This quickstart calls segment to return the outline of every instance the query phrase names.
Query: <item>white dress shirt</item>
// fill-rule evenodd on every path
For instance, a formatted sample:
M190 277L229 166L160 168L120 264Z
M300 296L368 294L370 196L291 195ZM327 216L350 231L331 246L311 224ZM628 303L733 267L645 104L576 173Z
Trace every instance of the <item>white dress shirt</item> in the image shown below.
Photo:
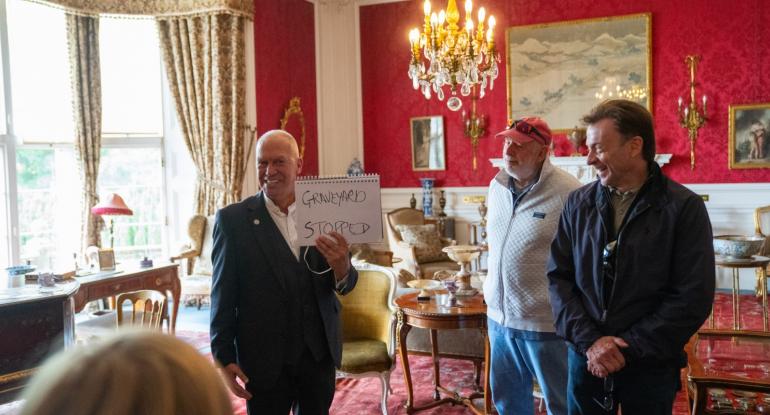
M296 202L289 205L287 209L287 213L285 213L265 194L266 206L269 214L276 225L287 244L290 248L295 258L299 261L300 247L298 243L298 239L296 229ZM341 280L336 283L336 290L342 290L347 280L348 274L346 274Z
M269 197L265 196L267 210L293 254L298 261L299 257L300 248L298 244L298 239L296 229L296 202L289 205L286 213L283 212L280 207L275 204Z

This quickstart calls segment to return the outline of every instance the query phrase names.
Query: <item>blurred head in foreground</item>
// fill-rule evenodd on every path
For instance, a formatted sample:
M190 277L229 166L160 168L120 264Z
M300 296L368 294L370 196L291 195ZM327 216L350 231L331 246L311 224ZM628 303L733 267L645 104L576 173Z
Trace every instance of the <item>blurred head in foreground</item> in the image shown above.
M22 415L72 414L85 415L107 414L118 415L143 414L148 415L159 414L211 415L232 414L232 406L221 379L211 362L188 344L172 336L146 331L125 331L99 342L61 352L46 361L27 386L22 397L26 402L21 410Z

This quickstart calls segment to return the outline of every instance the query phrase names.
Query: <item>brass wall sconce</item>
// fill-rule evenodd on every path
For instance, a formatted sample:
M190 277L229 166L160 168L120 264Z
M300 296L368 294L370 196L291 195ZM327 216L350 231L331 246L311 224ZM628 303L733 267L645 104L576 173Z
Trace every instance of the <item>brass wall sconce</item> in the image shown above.
M462 115L464 128L464 135L470 139L472 150L472 166L473 170L477 170L477 161L476 152L478 144L480 138L486 134L486 116L477 114L476 109L476 103L478 99L478 95L475 86L474 86L471 92L471 109L469 114L466 114L465 110L462 111Z
M681 96L678 99L678 117L680 125L688 130L690 145L690 159L691 170L694 170L695 164L695 146L699 129L704 125L707 120L707 96L702 94L702 106L700 111L698 107L695 90L695 77L697 65L700 59L697 55L689 55L684 58L690 73L690 98L689 103L683 107L683 100Z

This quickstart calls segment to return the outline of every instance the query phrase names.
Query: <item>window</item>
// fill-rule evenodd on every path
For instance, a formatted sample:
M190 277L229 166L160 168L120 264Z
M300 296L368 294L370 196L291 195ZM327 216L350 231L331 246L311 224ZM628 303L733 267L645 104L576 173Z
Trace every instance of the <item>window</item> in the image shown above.
M53 148L29 147L16 149L17 190L19 219L20 260L23 262L28 260L39 268L48 269L56 269L73 263L73 253L80 251L80 198L78 169L75 163L74 147L69 146Z
M74 132L71 99L70 79L65 18L61 10L22 0L6 0L8 22L9 62L12 99L14 133L22 143L40 143L73 142Z
M99 194L118 193L133 212L133 216L114 216L115 225L114 232L114 247L117 259L130 260L140 259L144 257L155 258L161 257L163 244L164 213L162 181L157 179L162 171L161 148L110 148L102 150L101 155L99 182ZM109 230L105 228L101 236L104 246L108 246Z
M3 190L7 188L5 185L7 183L5 166L6 156L6 148L4 145L0 145L0 187L0 214L0 267L4 268L7 267L10 262L10 245L9 247L10 236L8 233L8 194ZM0 283L2 283L2 278L0 278Z
M3 58L4 55L2 46L2 42L0 42L0 137L1 137L7 134L6 120L7 120L5 105L4 75L3 64L4 59ZM1 13L0 14L0 25L4 25Z
M11 242L18 243L19 261L28 260L40 268L67 269L74 265L73 254L79 252L82 214L79 167L76 161L65 16L62 10L22 0L0 0L6 4L8 23L0 32L7 30L10 47L4 56L8 56L14 140L19 144L10 156L15 163L17 197L12 201L18 208L18 239ZM102 142L98 194L119 193L134 212L133 216L114 216L115 230L114 250L117 262L136 264L134 260L146 256L153 258L165 257L166 237L162 152L163 122L160 50L154 21L150 19L102 18L100 22L100 56L102 99ZM109 230L106 226L101 235L102 247L109 246Z
M155 22L149 19L127 19L103 18L100 22L100 56L103 112L102 127L104 136L132 136L136 135L160 137L162 133L161 66L159 44Z

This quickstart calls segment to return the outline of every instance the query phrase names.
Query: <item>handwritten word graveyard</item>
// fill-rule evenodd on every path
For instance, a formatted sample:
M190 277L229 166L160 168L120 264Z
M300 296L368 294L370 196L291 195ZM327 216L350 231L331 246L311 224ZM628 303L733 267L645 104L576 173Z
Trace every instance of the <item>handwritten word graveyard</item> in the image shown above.
M297 233L300 244L304 246L313 245L318 237L333 231L342 234L350 244L382 241L382 218L380 196L379 176L375 175L356 176L327 178L306 177L298 179L295 186L295 197L297 201Z

